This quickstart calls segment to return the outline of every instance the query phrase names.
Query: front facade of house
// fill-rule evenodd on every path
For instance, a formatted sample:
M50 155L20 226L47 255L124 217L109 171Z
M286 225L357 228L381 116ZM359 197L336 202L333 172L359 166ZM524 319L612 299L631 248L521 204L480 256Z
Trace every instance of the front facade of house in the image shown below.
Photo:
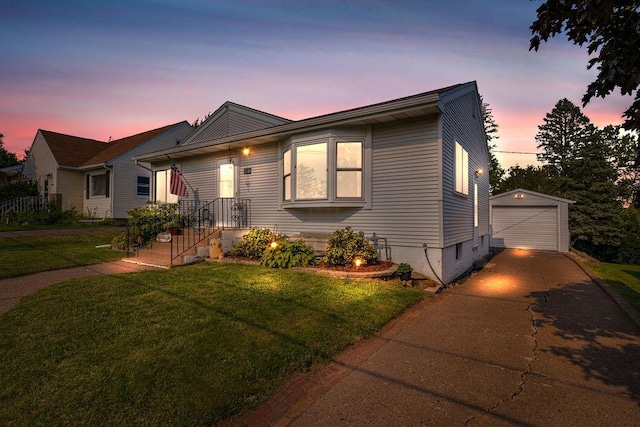
M39 129L35 137L24 165L23 175L38 184L40 194L48 199L57 200L63 209L73 208L85 214L99 218L126 218L128 210L141 206L151 199L150 187L152 179L150 165L132 160L132 156L155 150L172 147L192 132L191 126L185 121L108 143Z
M475 260L486 255L489 249L488 154L478 93L475 81L409 97L294 122L248 109L254 116L245 120L242 108L236 112L237 133L218 133L215 137L197 139L195 133L176 148L140 156L138 160L150 162L156 172L161 174L168 169L167 155L178 166L194 191L190 198L206 201L221 198L242 198L251 200L251 225L273 229L291 235L302 233L329 233L348 226L370 238L374 235L385 242L392 262L409 262L416 271L447 283L469 270ZM219 128L225 113L204 122L200 133L205 134L207 128ZM262 113L265 117L263 127L255 127L255 120ZM242 122L253 123L254 127L242 131ZM164 184L154 182L154 191L158 192Z

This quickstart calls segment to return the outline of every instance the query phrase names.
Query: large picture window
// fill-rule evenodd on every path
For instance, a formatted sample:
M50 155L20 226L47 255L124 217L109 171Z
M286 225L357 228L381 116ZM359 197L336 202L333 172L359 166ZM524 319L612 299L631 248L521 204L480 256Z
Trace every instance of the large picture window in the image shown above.
M109 197L109 172L107 171L106 173L97 175L90 175L89 182L90 193L91 197Z
M296 155L296 199L327 199L327 143L317 143L297 147Z
M468 153L457 141L455 144L455 190L456 192L464 195L468 195L469 191L468 186L469 176Z
M283 207L340 206L368 206L366 194L370 194L370 190L366 185L366 176L371 160L370 150L366 148L370 142L370 134L360 128L343 134L331 132L319 134L315 137L302 136L293 138L285 144L282 153L281 184Z

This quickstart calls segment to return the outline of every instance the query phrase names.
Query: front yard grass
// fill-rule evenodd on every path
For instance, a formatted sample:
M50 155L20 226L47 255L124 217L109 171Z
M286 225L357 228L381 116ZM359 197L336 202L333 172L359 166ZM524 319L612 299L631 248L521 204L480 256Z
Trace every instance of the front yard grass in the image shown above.
M47 288L22 300L14 309L0 317L0 419L8 425L61 425L78 424L101 425L212 425L255 406L268 397L294 372L307 370L313 363L326 361L350 344L369 336L405 309L425 297L422 291L404 288L397 282L339 279L293 271L224 263L205 263L168 270L76 279Z
M0 262L0 279L19 276L57 269L87 265L116 260L122 258L125 254L106 248L95 248L99 245L110 244L112 239L118 234L97 229L87 234L76 234L49 236L44 235L24 237L0 237L0 252L2 256L2 262Z
M588 265L593 270L627 300L640 312L640 265L627 265L619 264L601 263L598 265Z

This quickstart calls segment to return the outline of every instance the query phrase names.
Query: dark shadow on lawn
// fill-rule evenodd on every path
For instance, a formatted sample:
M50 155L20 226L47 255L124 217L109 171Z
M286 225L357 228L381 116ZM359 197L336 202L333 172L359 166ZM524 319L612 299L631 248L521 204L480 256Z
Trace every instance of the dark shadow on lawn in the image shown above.
M536 326L540 331L544 328L553 328L553 334L567 341L567 345L551 345L548 351L557 356L563 357L582 370L584 379L600 381L605 384L613 386L624 387L629 396L640 405L640 330L599 286L592 282L588 281L550 289L550 290L530 293L528 297L536 299L531 308L535 313Z

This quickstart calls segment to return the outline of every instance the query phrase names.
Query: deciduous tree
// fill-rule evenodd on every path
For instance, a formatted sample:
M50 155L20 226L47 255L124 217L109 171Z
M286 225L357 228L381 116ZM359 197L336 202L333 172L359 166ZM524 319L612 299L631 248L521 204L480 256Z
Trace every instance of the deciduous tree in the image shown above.
M584 107L594 96L604 98L617 89L624 95L635 96L632 104L624 113L626 129L640 130L640 64L640 0L547 0L537 10L537 18L530 27L533 36L530 40L530 49L538 50L541 42L546 42L558 34L565 33L569 41L582 47L586 44L589 53L592 57L588 62L587 69L596 66L598 73L596 79L589 84L582 100Z

